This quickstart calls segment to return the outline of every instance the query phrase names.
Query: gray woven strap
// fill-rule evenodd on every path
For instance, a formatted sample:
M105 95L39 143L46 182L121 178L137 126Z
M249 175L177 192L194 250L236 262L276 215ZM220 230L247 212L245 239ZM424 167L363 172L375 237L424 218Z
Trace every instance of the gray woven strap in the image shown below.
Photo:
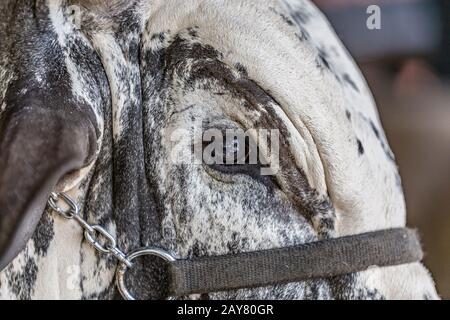
M175 296L181 296L196 293L207 293L224 291L243 288L251 288L302 281L308 279L332 277L366 270L372 266L390 266L414 262L422 260L423 254L416 231L405 228L398 228L320 241L292 247L212 257L205 257L188 260L179 260L170 263L171 286L169 291Z

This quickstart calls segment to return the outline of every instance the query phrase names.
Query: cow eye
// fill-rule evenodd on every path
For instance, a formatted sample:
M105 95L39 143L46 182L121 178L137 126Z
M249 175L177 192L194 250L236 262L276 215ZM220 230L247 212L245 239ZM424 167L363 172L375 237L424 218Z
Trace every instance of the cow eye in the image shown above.
M257 155L257 146L248 142L250 138L236 135L228 135L219 131L221 134L215 134L214 137L210 137L203 141L203 162L208 165L214 166L218 165L225 166L231 166L253 164L258 164L255 158L251 164L249 157L250 152L255 152ZM251 147L255 150L250 150Z
M279 188L276 178L273 174L267 174L269 168L271 168L271 164L267 160L267 156L264 152L260 152L260 146L258 143L258 138L254 139L254 133L240 131L230 132L230 130L222 130L214 129L207 134L203 136L203 164L208 168L204 168L214 176L214 172L230 175L247 175L271 188Z

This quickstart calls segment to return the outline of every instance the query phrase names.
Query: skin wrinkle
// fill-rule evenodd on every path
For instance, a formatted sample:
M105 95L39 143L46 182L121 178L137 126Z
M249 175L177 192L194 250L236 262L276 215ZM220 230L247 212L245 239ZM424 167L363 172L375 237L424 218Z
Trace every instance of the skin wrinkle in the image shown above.
M369 206L384 213L383 207L372 194L382 191L394 217L402 216L401 194L396 181L394 190L389 179L383 182L385 171L393 170L386 162L386 154L366 137L376 135L373 126L380 128L369 92L361 75L319 12L308 0L269 0L264 4L255 0L204 1L196 0L149 1L145 0L104 2L99 0L81 0L83 18L80 30L74 30L65 8L76 1L49 0L45 2L26 0L47 14L38 15L42 31L46 33L53 28L58 34L58 43L51 50L62 50L65 60L61 63L40 63L41 69L32 71L41 79L40 88L47 88L54 80L42 77L42 70L67 69L69 74L59 74L56 79L65 81L70 89L63 92L63 97L75 96L74 101L85 106L83 112L93 111L94 117L90 118L101 139L91 171L78 172L79 184L69 193L84 207L81 214L91 222L104 226L117 237L120 248L127 251L143 246L159 246L182 258L258 250L312 242L322 237L340 236L342 232L359 233L363 230L396 225L395 221L382 219L381 224L373 223ZM119 299L114 284L115 259L96 253L83 239L78 226L54 217L47 208L37 232L25 250L0 276L0 298ZM250 170L226 172L205 165L177 164L171 163L168 129L176 127L191 131L196 122L207 122L212 119L227 119L238 123L244 128L275 126L281 130L283 156L278 185L256 177ZM346 276L270 287L209 294L202 298L223 299L368 299L436 296L432 281L421 263L415 265L373 270ZM164 265L152 259L141 259L131 274L130 289L140 297L165 298ZM350 208L346 203L355 200L332 183L335 179L351 191L352 182L365 178L369 185L355 195L357 202L367 203L368 207ZM18 14L19 36L32 29L35 17ZM74 291L67 288L67 271L70 266L80 267ZM10 56L15 57L15 66L21 66L19 57L0 44L0 71L4 70L3 61ZM372 168L372 163L380 167L377 175L368 180L361 168ZM358 161L345 155L357 154L356 136L366 152ZM352 167L352 180L338 180L346 165ZM24 267L36 265L36 276L24 274ZM30 50L24 57L31 57L25 65L34 66L34 51ZM26 11L26 5L15 1L16 10ZM333 125L349 135L332 134ZM349 127L346 110L352 114L353 127ZM9 87L0 83L0 97ZM0 22L0 36L5 32L5 22ZM326 63L317 63L321 56L326 57ZM49 58L57 55L52 51L46 51ZM12 79L23 71L15 70ZM197 295L181 298L198 299ZM341 224L349 229L341 232ZM342 140L353 139L348 145ZM362 120L356 108L367 120Z

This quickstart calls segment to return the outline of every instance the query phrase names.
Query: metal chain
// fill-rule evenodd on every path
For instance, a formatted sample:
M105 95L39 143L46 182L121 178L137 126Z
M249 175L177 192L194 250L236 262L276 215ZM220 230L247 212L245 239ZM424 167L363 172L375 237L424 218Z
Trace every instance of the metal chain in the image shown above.
M51 193L48 203L51 209L67 220L75 220L81 226L84 231L84 238L98 251L105 254L110 254L117 258L119 261L116 271L116 284L120 293L125 300L134 300L136 299L126 286L125 276L128 270L133 267L132 261L137 258L143 256L152 256L163 260L168 263L175 261L175 258L167 252L159 248L153 247L143 247L133 251L127 255L117 246L117 242L115 237L100 225L90 225L80 214L80 208L74 200L64 193Z
M126 254L117 246L117 242L114 236L109 233L106 229L99 225L90 225L80 214L80 208L70 197L63 193L52 193L48 202L50 207L57 213L64 218L68 220L74 220L84 229L84 237L96 250L104 254L111 254L115 257L122 263L128 267L132 267L132 262L128 259ZM65 209L58 204L62 202L68 207Z

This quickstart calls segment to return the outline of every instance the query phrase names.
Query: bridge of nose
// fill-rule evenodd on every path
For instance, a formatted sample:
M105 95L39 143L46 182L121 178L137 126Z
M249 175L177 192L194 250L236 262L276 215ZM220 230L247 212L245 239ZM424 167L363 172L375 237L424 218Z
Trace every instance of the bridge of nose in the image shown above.
M0 268L5 267L30 241L46 207L47 199L51 191L57 188L70 188L82 181L87 172L86 168L95 162L95 155L101 136L103 119L101 105L105 100L104 83L102 83L102 69L94 52L82 38L63 21L62 10L55 10L54 3L38 3L31 7L28 2L14 4L6 3L1 13L0 35L4 36L0 48L0 91L2 111L0 115L0 223L2 231L0 248L2 259ZM34 242L34 250L37 257L44 256L54 235L48 233L40 243ZM52 229L50 221L43 219L44 228ZM73 65L78 61L78 71Z

